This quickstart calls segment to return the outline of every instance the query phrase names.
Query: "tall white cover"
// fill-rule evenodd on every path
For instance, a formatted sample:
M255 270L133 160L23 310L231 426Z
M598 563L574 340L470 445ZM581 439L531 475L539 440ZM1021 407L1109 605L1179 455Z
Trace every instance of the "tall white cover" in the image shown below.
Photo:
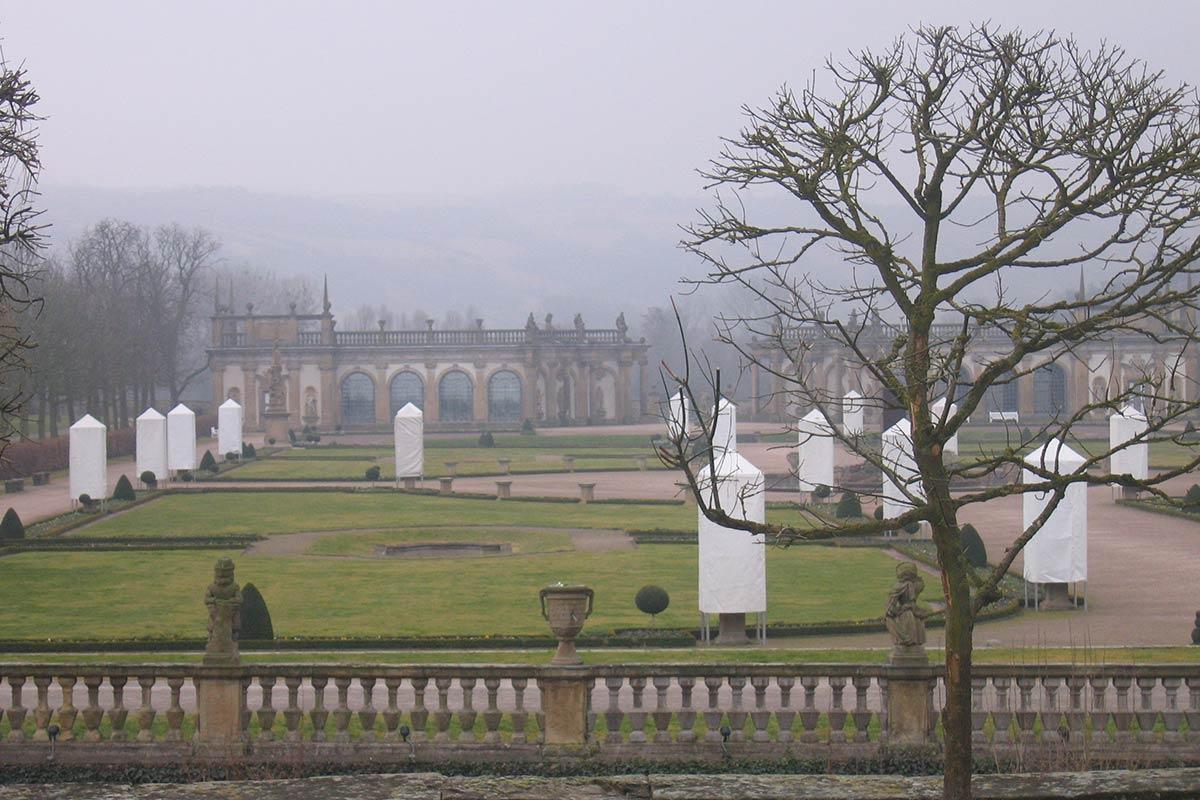
M1036 583L1068 583L1087 579L1087 491L1084 483L1075 483L1068 488L1065 495L1044 525L1026 545L1023 552L1025 580ZM1069 474L1084 464L1085 458L1058 440L1053 440L1024 458L1024 462L1056 474ZM1054 493L1031 493L1023 494L1023 525L1026 530L1043 511ZM1029 485L1043 480L1033 472L1026 468L1023 472L1023 482Z
M160 483L169 479L167 451L167 418L153 408L148 408L136 420L136 468L138 477L149 470Z
M831 488L834 483L834 431L819 410L814 409L798 421L798 460L797 469L800 491L811 492L820 484Z
M230 397L218 409L218 450L221 456L231 452L240 456L243 442L243 435L244 413L242 406Z
M86 414L69 428L69 490L72 501L76 501L81 494L86 494L96 500L105 500L108 496L107 471L107 451L106 426L90 415Z
M886 471L883 476L882 489L884 515L889 518L898 516L911 510L913 506L908 494L924 500L924 491L918 476L913 451L910 421L905 417L883 432L881 440L881 461L896 475L896 481Z
M1110 449L1114 449L1134 439L1148 430L1148 422L1144 413L1135 407L1127 406L1110 416ZM1110 472L1114 474L1129 474L1138 479L1147 479L1149 442L1143 441L1124 447L1110 456Z
M714 458L719 460L726 455L737 455L737 406L726 398L721 398L714 411L715 417L713 440Z
M181 402L167 413L168 469L175 471L196 469L196 425L194 412Z
M935 425L940 421L946 404L946 398L942 398L931 404L931 415ZM944 447L944 453L953 453L956 457L959 453L959 444L957 430L951 438L947 441ZM947 415L947 420L957 412L957 404L951 402L949 411Z
M851 390L843 397L842 408L843 416L842 427L843 433L848 436L862 435L864 431L864 405L863 396L855 390Z
M709 614L732 613L757 613L766 611L766 556L765 537L722 527L710 521L700 511L698 532L699 554L699 611ZM765 523L765 484L762 472L744 458L734 453L729 453L717 463L717 489L722 508L730 517ZM706 497L710 497L712 482L709 471L705 469L698 477L699 484Z
M408 477L423 477L423 412L410 402L397 411L394 421L395 470L397 479Z
M669 398L664 409L664 420L667 426L668 438L673 441L686 436L691 424L690 405L683 389L681 389Z

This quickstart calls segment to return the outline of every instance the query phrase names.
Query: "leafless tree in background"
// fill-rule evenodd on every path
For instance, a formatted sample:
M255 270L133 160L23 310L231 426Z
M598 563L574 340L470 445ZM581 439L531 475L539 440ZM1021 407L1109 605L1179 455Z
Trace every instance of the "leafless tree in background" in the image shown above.
M819 409L845 449L903 487L912 508L895 518L838 522L814 516L808 528L751 524L732 517L697 486L697 475L711 464L712 417L703 413L699 435L681 434L660 448L665 462L684 471L706 516L725 527L766 534L776 542L883 533L917 521L931 528L942 578L946 625L945 798L970 797L972 632L978 613L996 598L1001 578L1073 484L1117 484L1163 497L1162 482L1196 467L1197 460L1144 481L1107 472L1110 451L1090 449L1083 466L1060 476L1050 464L1034 467L1034 482L1018 483L1023 455L1036 442L1073 439L1076 426L1132 403L1145 409L1149 429L1135 441L1187 444L1178 421L1197 408L1196 376L1178 366L1195 362L1200 164L1200 123L1193 89L1168 85L1161 76L1109 44L1092 51L1054 35L980 28L919 28L881 53L863 52L825 66L829 89L782 90L765 109L745 109L746 125L705 172L717 198L688 229L685 246L708 266L702 284L734 284L758 296L769 312L720 319L723 336L750 363L770 372L793 409ZM1134 347L1176 354L1126 377L1010 441L948 459L942 448L972 415L984 414L991 393L1051 362L1072 358L1088 342L1122 353ZM841 399L813 375L814 353L826 339L848 354L847 369L873 387L874 402L889 393L911 420L915 473L883 457L877 435L846 436L838 426ZM995 566L977 573L965 559L959 525L960 509L996 498L1029 492L1048 493L1051 501L1037 520L1017 536ZM1049 272L1065 290L1082 268L1092 284L1087 293L1019 300L1022 279ZM705 378L690 359L671 373L704 411ZM809 276L814 258L844 262L840 279L817 282ZM754 335L788 356L781 370L744 342ZM968 229L974 245L949 247L945 230ZM764 197L789 204L760 214L756 202ZM935 414L933 403L945 394L958 400Z

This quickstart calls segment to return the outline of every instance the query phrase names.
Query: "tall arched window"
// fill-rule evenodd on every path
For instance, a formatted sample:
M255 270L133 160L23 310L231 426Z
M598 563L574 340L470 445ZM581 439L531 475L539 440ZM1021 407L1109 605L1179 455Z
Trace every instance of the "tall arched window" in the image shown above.
M424 385L420 376L413 372L405 371L394 376L390 384L390 416L394 417L398 410L410 402L420 409L424 410Z
M522 409L522 386L520 377L514 372L506 369L493 374L488 382L488 417L490 421L505 422L519 421L523 418Z
M440 379L438 386L438 398L439 420L447 422L471 421L473 417L473 391L470 379L464 372L455 370L447 373Z
M1047 364L1034 371L1034 386L1035 414L1048 417L1057 415L1065 411L1066 379L1064 370L1056 364Z
M341 419L343 425L371 425L375 423L375 388L374 383L368 375L360 372L354 372L345 377L341 385Z

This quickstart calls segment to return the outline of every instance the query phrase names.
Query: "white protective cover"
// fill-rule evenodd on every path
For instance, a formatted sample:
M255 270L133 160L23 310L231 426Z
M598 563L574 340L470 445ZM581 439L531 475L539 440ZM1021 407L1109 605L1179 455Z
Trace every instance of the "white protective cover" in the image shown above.
M1148 428L1147 418L1141 410L1131 406L1127 406L1110 416L1110 448L1114 449L1144 433ZM1142 442L1125 447L1110 456L1110 472L1114 474L1129 474L1138 479L1146 479L1148 475L1148 442Z
M244 414L242 406L230 397L218 409L218 443L219 459L229 452L235 452L240 458L243 441L243 430Z
M937 424L941 419L946 403L946 398L942 398L931 404L931 414L934 424ZM944 447L944 453L949 453L957 456L959 453L959 444L957 430L954 435L947 441ZM957 404L951 403L949 411L947 415L947 420L957 412Z
M834 486L834 432L819 410L813 409L798 421L798 459L797 470L800 491L811 492L817 485Z
M911 510L913 506L906 493L924 499L924 492L917 473L911 436L911 422L905 417L883 432L881 439L881 460L899 478L899 485L885 471L882 482L882 492L884 513L887 518L893 518Z
M708 614L733 613L757 613L766 611L766 556L765 537L722 527L710 521L700 511L698 532L699 568L699 611ZM730 517L765 523L765 485L763 473L747 460L734 452L717 462L717 487L722 507ZM705 469L697 478L701 489L710 492L712 485L709 470Z
M397 479L408 477L423 477L423 412L412 403L407 403L395 415L394 422L395 471Z
M194 412L181 402L167 413L168 469L175 471L196 469L196 428Z
M69 428L69 492L73 503L82 494L87 494L95 500L103 500L108 497L107 470L107 451L106 426L90 415L86 414Z
M713 439L714 459L719 460L726 455L737 455L737 406L726 398L721 398L714 412L716 419L714 427Z
M1023 575L1025 580L1035 583L1066 583L1087 580L1087 491L1084 483L1075 483L1068 488L1065 495L1048 520L1026 545L1023 552ZM1083 457L1058 440L1053 440L1024 458L1024 462L1058 474L1071 473L1084 463ZM1023 525L1026 530L1043 511L1053 493L1027 493L1023 495ZM1023 471L1023 483L1040 483L1040 477L1027 469Z
M148 408L136 420L136 468L138 477L147 471L152 472L159 482L165 482L169 477L167 451L167 418L153 408Z
M854 389L845 394L842 404L843 419L842 426L843 434L849 436L862 435L864 431L864 407L863 396Z
M684 391L681 389L669 398L664 409L664 421L666 422L668 438L673 441L686 436L691 424L690 406Z

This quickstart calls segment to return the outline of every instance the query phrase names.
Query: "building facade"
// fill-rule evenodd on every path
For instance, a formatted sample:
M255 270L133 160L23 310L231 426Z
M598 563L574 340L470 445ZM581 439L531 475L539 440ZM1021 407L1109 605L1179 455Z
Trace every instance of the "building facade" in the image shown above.
M241 315L228 306L218 306L213 316L209 364L212 375L214 406L231 397L243 405L247 430L261 430L273 348L278 345L285 383L290 426L313 425L324 431L388 429L397 410L410 401L422 409L426 425L432 429L516 429L527 419L538 425L606 424L638 421L646 411L647 344L630 339L622 313L613 329L589 329L578 314L570 328L555 328L549 315L540 327L531 314L524 329L487 329L481 320L467 330L436 330L432 322L423 330L337 331L326 289L321 314L254 315L252 305Z

